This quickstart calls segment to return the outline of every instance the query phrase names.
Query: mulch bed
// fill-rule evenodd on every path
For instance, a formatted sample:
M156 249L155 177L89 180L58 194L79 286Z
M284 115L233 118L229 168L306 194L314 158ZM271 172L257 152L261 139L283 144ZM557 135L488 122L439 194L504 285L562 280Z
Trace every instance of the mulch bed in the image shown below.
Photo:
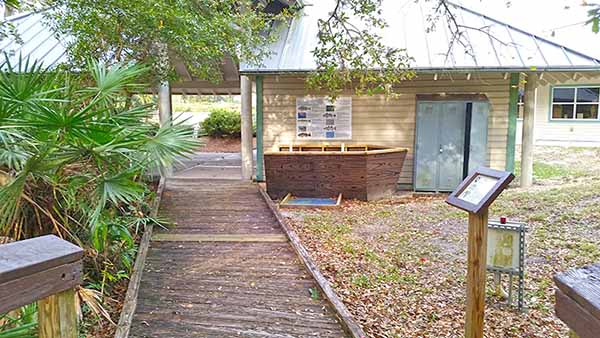
M239 153L241 149L241 138L221 137L223 138L215 137L208 137L200 137L199 139L202 144L197 151L206 152L216 152L235 153ZM256 137L253 140L253 148L256 149Z

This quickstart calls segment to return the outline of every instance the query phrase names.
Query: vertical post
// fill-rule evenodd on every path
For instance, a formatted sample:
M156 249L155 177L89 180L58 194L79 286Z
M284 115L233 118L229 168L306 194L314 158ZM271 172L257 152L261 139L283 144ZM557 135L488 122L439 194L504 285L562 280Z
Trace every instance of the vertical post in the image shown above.
M508 132L506 156L506 163L505 167L507 172L514 172L515 166L515 157L516 135L516 130L518 110L519 88L519 83L520 73L513 73L510 75L509 92L508 123Z
M166 126L172 124L172 105L171 100L170 85L168 81L161 81L158 87L158 99L159 117L159 121L161 126Z
M256 121L257 153L256 176L257 181L264 181L264 129L263 106L263 75L256 75Z
M39 338L78 338L77 322L76 297L74 288L47 297L38 301Z
M240 80L241 102L241 157L242 159L241 174L243 180L252 180L253 164L253 146L252 109L252 82L248 76L241 76Z
M535 112L537 77L536 73L529 73L525 87L524 102L524 109L522 139L521 170L521 187L528 187L532 185L533 181L533 169L534 135Z
M172 123L172 109L171 96L170 85L168 81L161 81L158 87L158 98L159 118L159 122L161 127L170 126ZM172 176L173 170L172 166L167 166L169 167L163 168L164 172L162 174L168 177Z
M467 283L467 304L465 334L465 338L483 338L485 299L486 270L487 234L488 212L489 210L485 209L478 214L469 213L468 238L468 260Z

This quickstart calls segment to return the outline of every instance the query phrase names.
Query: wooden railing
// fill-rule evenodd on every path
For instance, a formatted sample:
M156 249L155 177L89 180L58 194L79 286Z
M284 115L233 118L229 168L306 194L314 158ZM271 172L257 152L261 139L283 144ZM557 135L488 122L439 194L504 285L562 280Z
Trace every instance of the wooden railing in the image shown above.
M38 307L39 338L76 338L78 334L77 325L77 307L75 288L81 283L83 250L77 246L52 235L0 245L0 313L4 313L37 301Z
M558 317L570 328L570 338L596 338L600 337L600 263L579 268L557 274L554 278L556 285L556 302L555 311Z

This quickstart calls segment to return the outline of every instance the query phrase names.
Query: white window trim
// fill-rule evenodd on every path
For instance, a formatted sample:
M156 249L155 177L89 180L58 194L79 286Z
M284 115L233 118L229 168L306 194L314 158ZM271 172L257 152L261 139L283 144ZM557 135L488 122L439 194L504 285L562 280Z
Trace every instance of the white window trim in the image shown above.
M576 86L561 86L551 87L550 96L550 111L549 113L551 121L568 121L599 122L600 120L600 99L596 102L577 102L577 93L578 89L585 88L596 88L600 89L600 86L594 85L580 85ZM577 118L577 104L584 105L594 105L598 106L598 114L597 118L593 119ZM554 102L554 89L574 89L574 97L573 102ZM553 107L556 105L573 105L573 118L553 118Z

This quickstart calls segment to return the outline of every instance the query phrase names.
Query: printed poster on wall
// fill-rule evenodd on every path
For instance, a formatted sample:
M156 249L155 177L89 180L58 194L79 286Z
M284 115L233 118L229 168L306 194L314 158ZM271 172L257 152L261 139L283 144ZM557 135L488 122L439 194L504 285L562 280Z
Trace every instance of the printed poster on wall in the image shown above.
M352 97L338 97L333 103L329 98L323 97L300 97L296 99L296 135L297 139L314 140L324 140L328 139L335 140L348 140L352 138Z

